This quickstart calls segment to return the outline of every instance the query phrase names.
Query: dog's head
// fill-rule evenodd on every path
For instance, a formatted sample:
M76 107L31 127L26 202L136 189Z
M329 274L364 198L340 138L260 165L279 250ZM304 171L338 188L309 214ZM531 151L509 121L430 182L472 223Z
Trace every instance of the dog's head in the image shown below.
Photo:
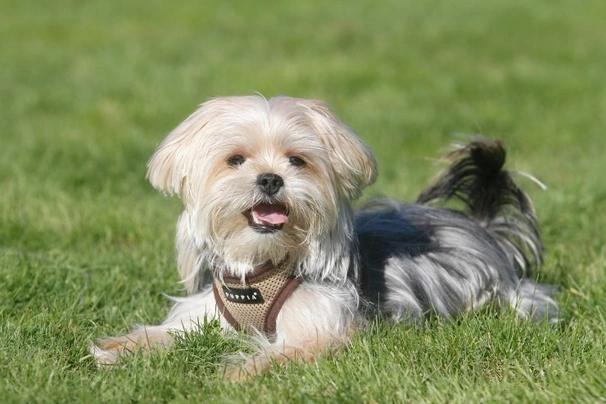
M199 249L211 249L214 259L218 257L229 266L257 264L270 260L275 262L309 247L311 241L330 232L339 225L341 207L358 197L363 189L376 179L376 163L368 147L320 101L278 97L267 100L260 96L214 98L203 104L162 142L149 162L148 178L155 187L169 194L176 194L183 200L184 212L189 218L186 231Z

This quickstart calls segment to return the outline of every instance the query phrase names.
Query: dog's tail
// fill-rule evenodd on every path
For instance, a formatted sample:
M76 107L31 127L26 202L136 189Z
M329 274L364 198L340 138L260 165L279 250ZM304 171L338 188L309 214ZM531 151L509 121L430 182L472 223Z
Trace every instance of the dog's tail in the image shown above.
M493 235L502 248L512 260L520 277L529 277L533 268L539 267L542 261L543 248L532 203L529 197L516 185L508 171L503 170L506 154L505 148L500 140L494 140L478 137L468 144L459 146L445 157L450 166L440 174L434 184L422 192L416 203L444 206L450 202L458 202L463 204L462 211L480 224Z

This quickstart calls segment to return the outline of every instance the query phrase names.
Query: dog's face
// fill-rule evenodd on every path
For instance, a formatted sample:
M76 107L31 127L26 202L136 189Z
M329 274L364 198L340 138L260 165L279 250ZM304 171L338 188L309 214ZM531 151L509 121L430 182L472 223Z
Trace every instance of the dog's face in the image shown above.
M153 185L164 192L179 194L190 219L188 232L199 249L212 249L213 255L229 265L254 265L269 260L277 263L288 254L296 254L308 248L311 240L322 236L339 226L339 209L359 196L362 189L374 181L376 174L376 164L368 147L320 101L280 97L267 100L259 96L216 98L205 103L165 139L149 162L148 178Z

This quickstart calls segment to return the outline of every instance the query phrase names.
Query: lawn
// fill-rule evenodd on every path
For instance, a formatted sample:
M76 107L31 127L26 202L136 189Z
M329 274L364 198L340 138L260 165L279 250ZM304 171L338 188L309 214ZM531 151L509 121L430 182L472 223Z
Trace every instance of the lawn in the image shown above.
M130 1L6 0L0 1L0 325L0 402L264 402L606 402L606 119L606 3L602 0L501 1L465 0L454 2L430 0L255 2L134 0ZM565 320L556 327L517 321L512 315L484 311L449 322L434 320L422 329L378 323L356 336L350 349L313 365L287 365L239 386L222 381L221 357L243 348L239 342L222 339L212 322L202 333L187 335L174 350L146 357L137 354L114 372L96 369L86 347L96 336L120 334L136 323L161 322L171 305L163 294L181 295L174 259L174 229L181 202L158 194L145 180L146 163L159 141L200 103L213 96L255 93L324 99L372 147L380 166L379 180L361 198L388 196L410 202L438 169L432 161L450 143L476 133L502 138L509 148L509 169L531 173L548 186L546 192L520 175L519 180L534 200L548 253L540 280L557 285Z

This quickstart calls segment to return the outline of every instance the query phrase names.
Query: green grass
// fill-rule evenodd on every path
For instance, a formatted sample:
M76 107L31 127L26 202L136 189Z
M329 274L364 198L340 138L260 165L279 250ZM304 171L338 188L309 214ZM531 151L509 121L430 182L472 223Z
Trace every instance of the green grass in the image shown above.
M454 2L431 0L255 2L133 0L129 1L3 0L0 4L0 368L0 401L5 402L508 402L606 402L606 268L606 46L606 4L601 0L503 1L465 0ZM96 336L125 332L134 323L160 322L171 306L161 293L179 294L172 238L180 201L161 197L144 181L146 162L158 142L202 101L217 95L250 94L256 91L268 96L279 94L325 99L373 148L380 166L380 179L365 195L411 200L436 170L431 161L448 144L474 132L504 139L509 148L509 168L534 174L549 186L546 192L520 177L535 201L548 253L541 280L560 286L559 300L567 320L559 327L519 322L507 314L477 313L451 323L435 321L423 329L377 325L357 336L350 350L305 366L286 366L238 387L222 381L220 358L242 347L235 341L224 341L211 325L203 334L189 335L174 351L131 358L122 370L99 372L87 355L86 346Z

